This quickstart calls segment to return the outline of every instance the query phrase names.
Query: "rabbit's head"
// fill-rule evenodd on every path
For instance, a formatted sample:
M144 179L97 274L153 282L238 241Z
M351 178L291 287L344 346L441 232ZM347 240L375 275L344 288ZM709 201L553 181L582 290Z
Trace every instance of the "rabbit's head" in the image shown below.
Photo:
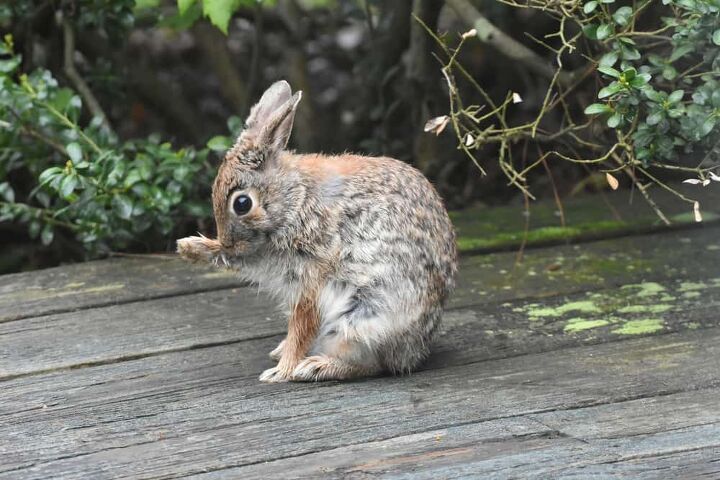
M225 261L234 256L252 254L268 244L287 241L283 234L296 216L302 205L305 191L294 172L283 167L282 156L291 132L296 109L301 98L300 90L293 95L287 82L280 80L267 89L260 100L252 109L246 121L246 127L226 156L220 167L213 186L213 206L217 229L217 240L200 237L190 237L178 241L178 253L191 260Z

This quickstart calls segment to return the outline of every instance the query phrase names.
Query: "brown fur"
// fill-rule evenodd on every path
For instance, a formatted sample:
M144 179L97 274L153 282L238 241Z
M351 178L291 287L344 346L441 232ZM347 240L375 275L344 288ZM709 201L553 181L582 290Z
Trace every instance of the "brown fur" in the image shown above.
M198 237L191 237L179 240L177 244L177 250L180 255L186 259L195 262L203 261L206 262L210 260L213 255L217 255L220 253L222 246L217 240L207 238L202 235Z
M278 365L280 372L289 377L295 368L306 355L313 341L317 334L320 320L315 299L308 296L303 296L294 307L289 319L287 336Z
M344 155L331 157L319 154L311 154L309 155L294 155L285 157L284 161L299 169L308 175L317 179L323 180L331 176L351 176L372 167L368 163L366 158L358 155Z
M236 270L240 276L259 285L291 309L287 338L272 353L280 362L260 375L260 381L271 382L341 379L378 374L382 371L401 373L412 371L427 357L433 334L439 325L443 305L454 284L457 262L454 230L441 199L421 173L406 164L390 158L353 155L327 156L316 154L299 155L285 151L301 92L293 94L287 82L281 81L272 85L251 110L242 134L221 165L213 187L213 202L218 234L217 241L195 236L178 241L178 252L192 260L204 260ZM235 212L231 206L236 194L253 197L250 212Z

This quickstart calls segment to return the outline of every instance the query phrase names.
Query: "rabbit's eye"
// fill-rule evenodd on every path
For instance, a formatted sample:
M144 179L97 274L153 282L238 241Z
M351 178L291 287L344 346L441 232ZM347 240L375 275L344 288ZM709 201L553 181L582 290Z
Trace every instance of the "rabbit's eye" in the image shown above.
M232 206L233 210L236 215L241 216L247 214L251 210L252 206L252 200L249 196L244 194L239 194L233 201Z

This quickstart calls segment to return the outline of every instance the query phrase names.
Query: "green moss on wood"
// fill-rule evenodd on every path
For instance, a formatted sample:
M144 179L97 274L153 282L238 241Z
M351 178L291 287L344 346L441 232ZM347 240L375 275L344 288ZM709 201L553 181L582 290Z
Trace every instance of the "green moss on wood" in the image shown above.
M656 332L663 329L663 320L658 318L652 318L650 319L630 320L625 323L619 328L612 331L614 333L622 335L631 335L648 334Z
M675 324L682 321L674 312L684 311L695 302L686 294L712 295L713 290L720 288L720 279L714 279L706 282L682 282L674 281L667 283L647 282L626 285L617 289L588 293L581 297L562 303L544 303L536 302L514 307L512 311L525 315L534 328L544 330L550 333L560 331L569 334L579 334L589 330L606 328L605 332L623 335L636 335L653 333L663 328L666 321ZM676 292L682 289L689 290L680 295L672 295L667 292Z
M653 304L651 305L632 305L620 308L618 311L620 313L662 313L670 310L674 307L669 304Z
M598 319L594 320L590 320L583 318L573 318L567 321L569 322L565 325L564 330L566 332L578 332L590 329L595 328L601 327L609 324L611 322L608 320Z

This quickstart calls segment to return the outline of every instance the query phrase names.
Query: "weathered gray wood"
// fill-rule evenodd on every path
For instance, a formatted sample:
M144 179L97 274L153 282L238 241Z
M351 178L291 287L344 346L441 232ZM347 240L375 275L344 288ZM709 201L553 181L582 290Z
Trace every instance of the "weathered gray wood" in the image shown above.
M188 295L10 322L0 323L0 379L80 365L104 363L159 353L242 341L253 338L283 335L285 328L283 315L268 310L267 300L249 289L225 290ZM428 365L434 367L548 350L565 346L613 340L630 335L657 333L719 325L720 321L714 314L720 306L720 278L691 282L685 281L633 284L591 293L545 299L542 303L521 301L451 310L445 316L434 354Z
M620 238L577 245L527 250L522 263L517 266L515 253L489 254L463 258L458 289L450 304L454 307L532 296L538 297L604 287L657 278L664 279L679 276L697 277L718 274L713 259L720 263L720 226L658 234ZM118 258L32 272L0 276L0 322L111 305L241 286L241 282L230 272L187 264L172 256L148 256L139 258Z
M427 465L427 478L474 476L479 468L489 476L582 476L588 471L600 476L621 472L650 476L664 465L682 464L685 472L700 474L715 471L709 455L717 449L718 428L716 395L720 380L720 317L720 231L717 227L527 251L524 264L512 270L514 253L464 258L460 283L434 353L425 370L405 379L382 378L341 384L267 386L256 382L258 373L272 364L265 354L277 344L284 329L282 316L271 312L267 299L223 272L198 271L174 260L122 259L0 278L0 325L0 478L48 478L168 477L211 470L219 476L263 471L259 462L301 462L329 455L342 474L416 476L415 468ZM410 457L348 471L351 453L382 444L387 458ZM422 444L436 430L464 432L477 442L451 447L448 437L426 448ZM680 449L694 456L686 462L674 452ZM394 453L388 445L402 446L404 453ZM642 340L633 336L668 334Z
M527 297L542 297L610 287L630 283L684 277L689 278L720 277L720 228L714 227L685 231L668 232L661 234L634 236L574 245L525 250L522 263L516 264L516 253L498 253L466 257L462 260L457 291L451 301L451 306L475 305L488 302L496 302Z
M720 447L714 446L706 448L654 456L609 462L604 464L584 466L576 470L570 469L557 478L569 479L592 478L629 478L641 480L653 479L662 480L671 478L680 479L694 479L698 478L713 479L720 478Z
M108 307L0 323L0 379L34 372L136 358L146 355L219 344L237 342L248 339L276 335L283 332L284 321L281 316L268 309L267 300L248 289L225 289L221 290Z
M710 469L712 448L719 444L720 436L715 435L720 428L720 389L710 389L569 410L558 410L546 413L457 426L373 442L342 447L266 463L219 470L197 477L203 479L242 478L344 478L363 477L402 478L408 476L423 478L488 477L495 475L502 478L565 478L592 472L596 475L610 475L621 468L627 472L637 471L638 466L652 472L652 464L677 451L701 454L691 464L697 473ZM548 424L545 420L559 420L557 425ZM719 451L715 449L715 459L720 459ZM636 456L642 459L639 465Z
M563 435L587 441L596 440L609 440L632 436L650 435L667 431L681 430L700 425L712 424L720 422L720 389L712 388L701 390L693 390L671 395L644 398L631 401L574 410L559 410L531 415L528 417ZM658 350L657 354L662 356L662 350ZM694 385L699 389L703 385Z
M178 260L173 256L149 256L138 258L118 258L59 267L38 271L0 276L0 322L58 312L64 312L147 299L167 297L191 292L204 291L241 285L239 280L228 272L213 270L207 267L192 266Z
M239 363L238 350L257 345L260 351L271 346L267 338L241 344L189 351L5 382L3 394L19 399L43 378L53 378L56 391L44 393L56 403L40 410L8 411L3 401L0 455L4 478L84 478L172 476L238 466L459 425L558 410L565 410L720 386L720 329L715 328L585 347L426 371L398 379L381 378L352 383L309 385L285 384L270 386L259 384ZM711 438L718 433L710 427L697 430L686 438ZM559 458L560 452L550 452L550 458ZM544 443L535 447L539 451L549 446Z
M561 243L565 241L579 241L662 230L666 228L659 220L656 214L636 192L620 190L603 195L588 195L563 200L566 225L562 226L558 208L552 200L530 203L529 218L522 202L500 207L473 207L457 212L450 212L458 233L458 244L462 252L512 250L523 243L535 246ZM667 191L655 190L653 196L656 202L677 227L695 224L694 216L691 210L692 204L686 203ZM720 189L696 188L686 185L676 185L677 189L685 193L689 197L699 201L706 221L716 221L720 216Z
M570 439L532 439L517 446L514 452L505 450L503 443L499 457L494 455L494 451L484 445L477 449L470 447L463 457L453 458L446 462L429 461L414 465L389 466L378 471L371 471L372 465L360 466L358 471L350 473L349 478L435 479L504 478L528 478L535 479L558 478L588 478L590 472L600 478L611 478L619 463L642 458L646 466L655 457L678 452L701 451L705 459L695 462L695 471L707 476L717 471L717 465L712 465L712 460L717 460L717 450L720 446L720 424L716 424L698 426L682 430L632 438L626 438L609 441L596 441L588 444ZM685 478L666 473L659 478ZM716 450L714 458L712 450Z

